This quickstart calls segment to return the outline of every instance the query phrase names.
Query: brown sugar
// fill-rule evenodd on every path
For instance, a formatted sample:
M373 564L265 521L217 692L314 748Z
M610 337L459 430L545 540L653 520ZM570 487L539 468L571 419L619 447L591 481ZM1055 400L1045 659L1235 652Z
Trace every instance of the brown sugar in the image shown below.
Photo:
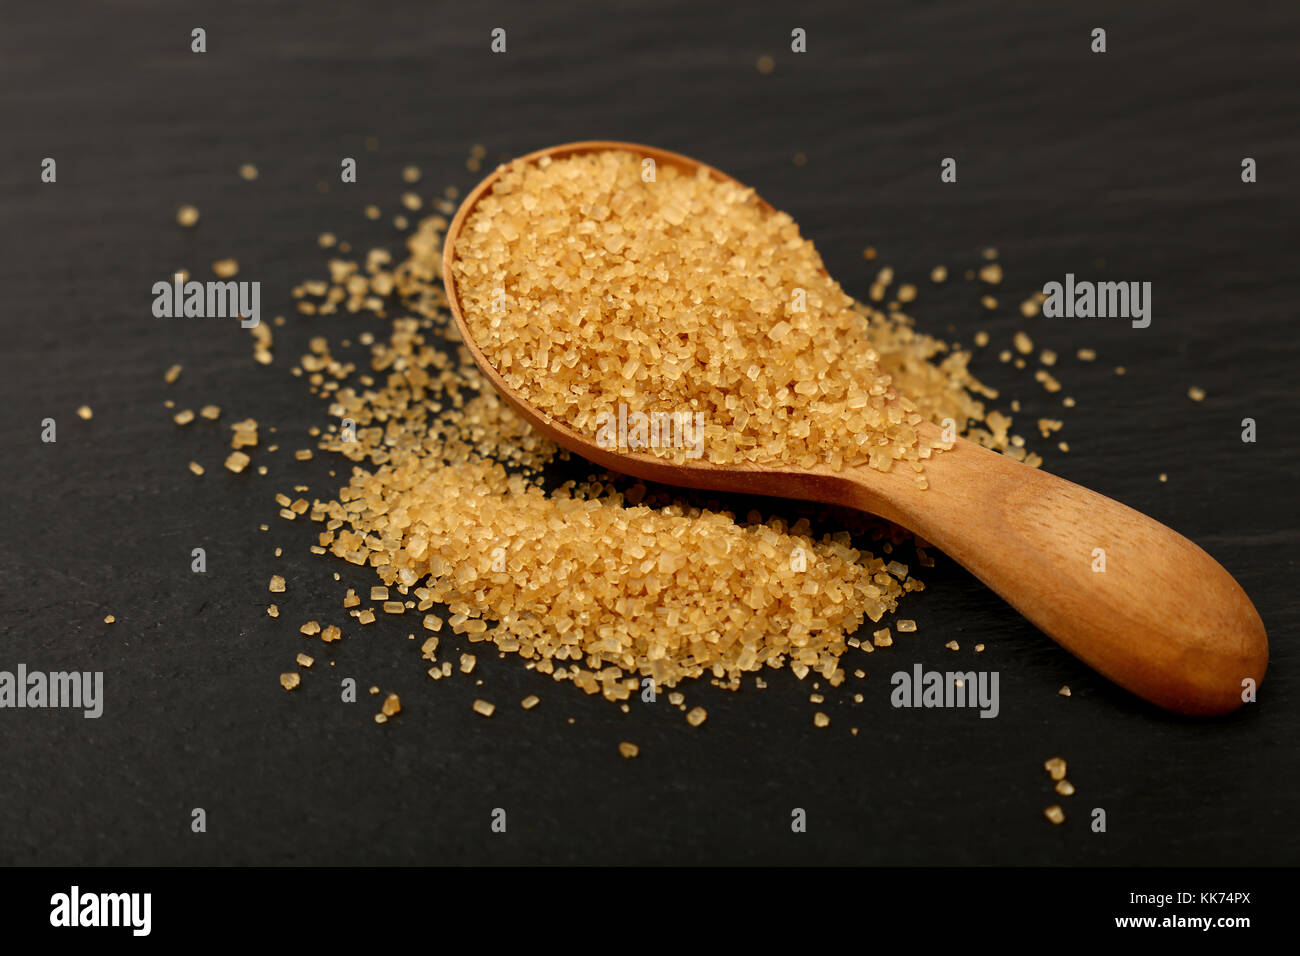
M511 388L547 415L593 437L619 406L648 415L702 414L701 455L710 462L846 466L865 465L887 471L897 462L919 463L946 444L920 439L916 427L925 416L900 390L871 338L870 321L824 270L820 256L787 214L765 211L752 189L665 167L653 183L642 182L640 157L624 150L511 164L465 222L453 266L463 313L479 345ZM651 443L646 452L676 459L687 457L682 443Z

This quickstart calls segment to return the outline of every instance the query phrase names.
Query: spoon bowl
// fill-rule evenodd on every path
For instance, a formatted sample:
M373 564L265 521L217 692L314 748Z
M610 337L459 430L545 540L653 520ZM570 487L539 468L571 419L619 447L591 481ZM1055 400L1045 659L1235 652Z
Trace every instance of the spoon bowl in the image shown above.
M453 273L457 238L480 199L491 191L506 166L489 174L464 200L447 230L443 253L443 275L450 309L465 345L485 377L527 423L557 444L609 470L668 485L818 501L868 511L911 530L963 565L1049 636L1106 677L1156 705L1183 714L1202 716L1226 714L1252 698L1268 664L1268 644L1262 621L1246 593L1220 564L1184 536L1119 502L960 438L926 462L927 489L918 488L911 473L896 467L887 473L868 467L721 465L701 459L679 462L645 453L612 449L539 411L508 385L476 342L462 310ZM527 163L604 150L625 150L693 175L702 169L718 181L738 182L726 174L686 156L645 145L590 140L540 150L515 161ZM924 421L918 428L922 440L939 438L939 427Z

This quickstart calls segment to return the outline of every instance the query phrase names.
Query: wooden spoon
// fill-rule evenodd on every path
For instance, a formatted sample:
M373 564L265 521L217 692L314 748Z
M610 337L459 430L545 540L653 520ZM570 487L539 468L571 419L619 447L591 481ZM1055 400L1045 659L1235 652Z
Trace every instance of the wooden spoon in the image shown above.
M505 167L498 167L465 198L447 231L443 255L443 274L450 308L465 343L484 375L528 423L556 443L610 470L661 483L713 490L805 499L862 509L910 529L957 560L1063 647L1118 684L1159 706L1188 715L1219 715L1236 709L1263 677L1268 661L1267 639L1261 619L1249 598L1226 570L1192 542L1141 513L1087 489L964 440L925 462L929 489L917 489L912 471L898 467L886 474L871 468L721 466L699 459L679 464L647 454L602 448L590 437L546 416L509 388L474 340L460 308L453 270L458 236L477 201L490 191ZM523 157L524 161L602 150L626 150L693 174L702 168L719 181L736 180L689 157L638 144L592 141L555 146ZM937 436L937 427L924 423L921 438Z

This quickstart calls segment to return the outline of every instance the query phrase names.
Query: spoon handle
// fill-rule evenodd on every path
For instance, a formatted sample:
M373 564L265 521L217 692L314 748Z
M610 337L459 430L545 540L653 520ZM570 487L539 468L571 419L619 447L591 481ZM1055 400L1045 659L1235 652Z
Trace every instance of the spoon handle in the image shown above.
M1154 704L1187 715L1218 715L1237 709L1262 678L1269 658L1265 628L1253 604L1231 575L1202 549L1169 528L1117 501L960 439L955 446L925 463L929 489L916 489L908 476L882 482L880 473L864 468L849 473L839 492L840 503L871 511L909 528L959 562L1059 644L1110 679Z

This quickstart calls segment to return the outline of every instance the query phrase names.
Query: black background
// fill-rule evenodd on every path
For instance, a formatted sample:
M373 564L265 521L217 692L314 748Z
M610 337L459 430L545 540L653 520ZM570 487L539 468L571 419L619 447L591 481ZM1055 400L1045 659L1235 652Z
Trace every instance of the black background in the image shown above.
M1295 863L1296 687L1296 242L1300 14L1295 4L1105 4L1072 11L1041 3L741 4L730 10L687 4L165 3L36 4L6 11L0 30L0 268L4 394L0 668L104 670L107 704L98 722L64 711L0 711L0 863L276 863L733 862L1127 864ZM344 586L369 587L370 575L307 552L314 528L280 521L273 495L301 481L324 498L343 482L337 460L293 461L326 408L287 372L312 334L383 333L388 324L369 317L299 320L288 289L325 271L317 233L401 249L392 226L405 163L423 167L422 195L475 183L463 160L474 142L498 157L583 138L628 139L685 152L728 171L795 216L850 294L863 296L881 263L922 287L913 311L922 329L968 343L978 328L994 336L975 372L1025 406L1020 428L1051 470L1168 522L1220 559L1257 603L1273 645L1260 701L1221 721L1187 721L1157 711L1093 675L949 561L920 574L929 587L901 605L920 632L862 661L864 704L849 703L855 680L828 697L829 729L814 729L807 683L769 671L767 692L685 688L711 715L697 730L664 701L628 713L479 650L478 678L429 682L405 621L384 620L326 650L296 633L306 618L337 616ZM252 363L249 334L225 323L152 319L150 286L182 266L207 279L209 262L231 255L263 286L263 315L287 314L270 368ZM1063 275L1154 283L1153 325L1141 331L1115 320L1022 320L1017 303ZM999 669L1003 712L897 711L888 706L889 673L915 664ZM1057 397L994 357L1020 327L1062 355ZM266 477L224 471L229 422L251 415L260 421ZM1006 272L996 313L981 310L979 285L959 278L995 245ZM377 698L339 703L339 677L402 694L403 716L376 727ZM175 427L164 402L223 405L222 423ZM1078 794L1056 798L1041 762L1066 757ZM1064 417L1069 455L1033 436L1037 416ZM293 695L276 681L302 649L319 659ZM289 578L278 621L265 615L271 573ZM190 201L203 213L194 231L175 226L175 207ZM341 157L359 159L359 183L338 183ZM1060 798L1069 819L1055 828L1040 813ZM939 161L957 158L959 183L940 184ZM489 30L507 28L508 53L489 53ZM209 573L190 573L190 548L207 549ZM1090 30L1107 28L1109 53L1090 53ZM193 26L208 30L207 54L188 51ZM793 27L808 29L808 53L788 51ZM489 833L492 808L508 810L508 833ZM1242 157L1258 160L1259 183L1240 182ZM58 183L39 182L43 157L58 159ZM469 709L479 695L499 704L489 721ZM926 278L939 262L955 276L938 290ZM58 443L39 441L44 417L58 419ZM808 833L790 833L793 807L807 809ZM1089 831L1091 808L1107 810L1107 833ZM1245 416L1259 422L1256 445L1239 440ZM190 832L191 808L207 810L207 833ZM617 756L619 740L641 745L636 761ZM176 386L161 381L173 361L185 366ZM244 161L261 169L251 184L235 173ZM770 76L754 69L759 54L776 58ZM1083 345L1100 353L1092 365L1073 359ZM527 714L516 703L531 692L543 703Z

